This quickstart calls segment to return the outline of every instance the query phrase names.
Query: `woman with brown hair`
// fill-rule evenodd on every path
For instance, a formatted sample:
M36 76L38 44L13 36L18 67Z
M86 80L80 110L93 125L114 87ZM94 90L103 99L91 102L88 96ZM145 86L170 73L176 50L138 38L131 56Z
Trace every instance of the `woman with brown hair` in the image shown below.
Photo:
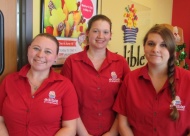
M119 130L122 136L150 136L154 135L161 136L187 136L189 132L190 128L190 98L189 100L190 92L190 87L187 82L190 82L190 72L182 68L175 66L175 50L176 46L174 37L171 31L167 28L161 25L154 25L148 32L145 36L143 46L144 44L144 48L145 56L148 62L146 66L137 69L128 74L125 78L119 91L119 93L114 106L114 110L119 113L118 117L119 123Z
M94 16L89 20L87 29L86 34L88 38L87 41L88 41L87 45L83 51L69 56L65 62L62 69L61 74L69 78L72 82L76 90L78 96L79 102L79 109L80 117L77 121L77 134L80 136L86 136L90 135L97 136L118 136L118 125L116 117L116 112L111 109L113 105L120 86L125 76L130 70L127 62L125 58L118 54L112 52L107 49L108 43L110 41L112 34L111 30L112 26L111 20L105 15L98 14Z

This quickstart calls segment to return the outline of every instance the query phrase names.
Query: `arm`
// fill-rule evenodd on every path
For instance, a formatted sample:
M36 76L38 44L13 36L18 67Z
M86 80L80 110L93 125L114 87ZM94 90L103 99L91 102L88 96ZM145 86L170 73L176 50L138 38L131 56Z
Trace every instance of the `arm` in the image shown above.
M62 121L62 128L54 135L57 136L75 136L76 134L76 124L77 120L76 122L77 119L72 119L74 120Z
M80 117L79 119L78 117L77 122L77 134L80 136L92 136L89 134L88 133Z
M118 124L119 128L119 131L121 135L122 136L134 136L132 130L129 125L128 120L127 122L127 117L120 114L118 114L118 122L119 126Z
M9 136L7 129L5 125L4 120L2 116L0 116L0 136Z
M114 122L110 130L101 136L118 136L118 118L116 117Z

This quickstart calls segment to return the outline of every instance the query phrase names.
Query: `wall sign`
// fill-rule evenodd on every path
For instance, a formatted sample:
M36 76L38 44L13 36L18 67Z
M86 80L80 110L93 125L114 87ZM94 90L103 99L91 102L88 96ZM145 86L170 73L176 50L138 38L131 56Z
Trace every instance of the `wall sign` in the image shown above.
M102 0L101 7L101 13L107 15L112 21L112 38L110 42L109 43L108 47L111 51L116 52L121 55L125 57L132 71L133 70L140 67L141 67L145 65L147 61L144 56L143 39L148 30L150 29L151 25L151 8L145 6L139 3L132 0L121 0L116 4L115 5L115 0Z

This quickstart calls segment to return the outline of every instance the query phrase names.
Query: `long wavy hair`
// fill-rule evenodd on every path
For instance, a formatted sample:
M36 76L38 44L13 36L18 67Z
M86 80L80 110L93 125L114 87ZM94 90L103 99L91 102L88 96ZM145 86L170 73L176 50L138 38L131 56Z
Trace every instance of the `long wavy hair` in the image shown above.
M164 41L166 45L166 47L169 52L170 58L169 56L168 65L168 70L167 75L168 73L169 84L170 92L172 100L175 100L176 94L175 81L174 77L175 73L175 62L176 58L175 53L176 45L174 36L170 29L162 25L159 25L157 24L150 29L145 36L143 41L143 45L145 45L146 42L150 33L156 33L160 35ZM170 114L170 118L173 120L177 120L179 117L179 113L176 107L177 106L173 106L173 108Z

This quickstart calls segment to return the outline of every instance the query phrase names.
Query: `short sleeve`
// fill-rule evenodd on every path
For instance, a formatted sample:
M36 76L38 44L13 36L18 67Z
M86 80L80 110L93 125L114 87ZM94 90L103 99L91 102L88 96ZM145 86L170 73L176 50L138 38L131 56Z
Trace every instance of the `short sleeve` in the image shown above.
M63 112L62 116L62 120L69 120L74 119L79 117L78 106L78 101L76 92L72 83L68 80L66 80L67 82L66 89L65 87L66 91L64 95L63 94L62 103Z
M71 63L71 59L72 58L68 57L62 67L60 74L70 79L71 81L72 72Z
M125 76L131 71L129 66L128 63L124 57L124 63L123 61L124 65L124 74Z

